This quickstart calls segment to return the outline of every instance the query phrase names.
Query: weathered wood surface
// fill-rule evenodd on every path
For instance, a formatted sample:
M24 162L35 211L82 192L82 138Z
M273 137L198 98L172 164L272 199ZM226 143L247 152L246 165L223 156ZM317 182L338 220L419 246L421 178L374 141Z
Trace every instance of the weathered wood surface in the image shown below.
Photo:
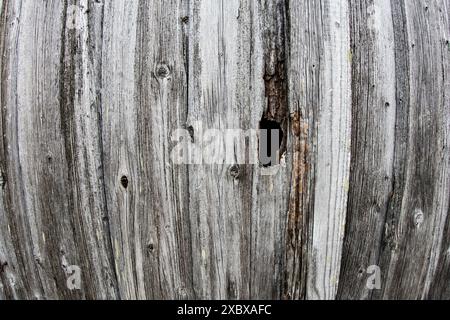
M148 0L0 0L0 133L0 299L395 299L450 299L450 3L446 0L373 0L353 1L315 0ZM175 144L171 134L178 129L187 129L193 142L203 139L201 129L257 129L263 117L279 124L284 134L282 145L286 152L280 165L270 168L240 163L176 165L170 159ZM381 288L369 289L367 267L375 265L381 269ZM66 286L74 265L81 268L80 290ZM243 155L237 147L226 156L236 160ZM254 146L244 145L246 152Z

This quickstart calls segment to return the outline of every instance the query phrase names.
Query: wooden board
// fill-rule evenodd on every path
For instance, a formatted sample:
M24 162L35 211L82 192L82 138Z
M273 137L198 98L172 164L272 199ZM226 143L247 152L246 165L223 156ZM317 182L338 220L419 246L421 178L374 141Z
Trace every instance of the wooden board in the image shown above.
M450 299L450 79L450 6L447 0L367 0L359 1L305 0L184 0L150 1L102 0L0 0L0 133L0 299ZM250 159L262 148L262 138L252 134L270 122L282 130L280 162L268 167ZM183 136L192 145L198 146L190 163L176 163L173 155ZM79 273L81 283L71 282Z

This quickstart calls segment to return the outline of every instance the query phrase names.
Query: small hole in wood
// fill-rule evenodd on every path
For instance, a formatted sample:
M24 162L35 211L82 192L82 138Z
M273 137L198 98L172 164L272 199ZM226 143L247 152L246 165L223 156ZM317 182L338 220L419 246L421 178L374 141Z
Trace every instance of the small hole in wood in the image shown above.
M122 187L126 189L128 188L129 181L127 176L122 176L120 180Z
M284 134L280 124L276 121L270 120L265 117L264 116L260 122L260 133L259 158L260 162L263 167L268 167L273 166L278 164L281 156L280 152L282 144Z
M0 273L4 273L5 272L7 265L8 267L8 262L4 261L6 262L1 262L0 260Z
M191 140L192 143L196 142L195 141L195 131L193 127L194 126L188 126L187 129L189 133Z
M151 244L148 244L146 248L147 248L147 256L151 256L154 252L155 248L153 243L149 243Z

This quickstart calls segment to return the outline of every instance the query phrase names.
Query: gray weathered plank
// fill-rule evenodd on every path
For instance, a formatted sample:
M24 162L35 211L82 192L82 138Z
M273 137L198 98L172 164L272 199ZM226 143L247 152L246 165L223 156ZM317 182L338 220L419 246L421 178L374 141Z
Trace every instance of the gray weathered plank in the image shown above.
M391 0L383 1L360 1L351 6L352 76L352 115L353 119L352 140L352 158L348 213L346 227L346 236L343 255L342 272L340 278L339 297L366 299L370 296L370 291L366 286L367 275L366 271L369 266L377 265L382 243L387 207L392 192L393 178L393 163L395 144L395 126L397 105L396 98L396 63L400 63L401 59L396 53L396 47L394 41L394 29L393 20L396 14L391 7Z
M448 212L450 192L449 155L449 107L448 74L449 53L448 49L449 29L449 10L447 1L411 2L406 0L403 7L404 21L406 22L408 54L404 57L409 65L403 85L408 89L406 98L407 108L398 121L408 124L404 127L399 125L396 134L397 139L407 141L404 148L397 148L394 157L394 194L389 206L384 239L388 244L381 253L380 266L383 276L382 290L373 296L387 299L398 298L421 299L428 297L430 288L438 263L443 258L439 255L447 251L441 251L444 228Z
M307 2L291 2L290 7L291 36L290 43L290 103L293 120L295 156L291 197L289 232L292 241L287 246L288 270L291 274L287 281L291 286L286 294L293 298L324 299L334 299L337 292L342 245L344 231L349 173L351 104L350 100L350 60L349 9L347 3L306 1Z
M134 299L192 298L192 265L190 261L190 235L187 211L187 172L185 167L174 167L170 162L170 133L185 124L187 100L185 24L182 19L187 14L185 3L180 1L149 2L109 1L105 4L105 15L103 28L102 85L102 111L103 153L105 168L107 203L111 219L111 235L121 298Z
M444 1L374 1L367 1L354 6L352 24L353 48L353 155L348 217L343 266L340 283L340 298L399 298L418 299L432 297L445 297L448 293L447 265L448 238L444 226L448 228L449 186L449 155L448 151L449 123L448 71L449 57L449 20L448 3ZM379 265L381 273L381 290L368 291L366 287L366 268L370 265ZM392 95L395 91L395 101Z
M449 298L450 192L449 156L450 112L449 104L450 13L448 1L390 0L338 1L200 0L139 1L107 0L0 0L0 133L0 299L336 299ZM249 132L260 127L261 120L277 122L283 132L281 163L266 168L244 156L259 152L262 140ZM172 157L181 140L201 147L193 155L203 154L203 163L179 164ZM204 136L208 128L230 133L229 129L246 129L247 143L239 136L229 144L222 136ZM367 288L367 267L380 266L381 289ZM79 289L68 286L74 266L80 267L82 281ZM216 157L214 165L208 163L208 154Z
M98 58L93 56L93 66L89 60L77 54L77 47L88 45L84 34L66 28L68 3L57 1L42 2L38 1L7 1L2 12L2 53L2 88L1 92L3 141L2 146L2 208L0 212L2 222L1 253L3 286L6 297L36 299L89 298L115 298L115 283L108 244L109 236L101 219L107 215L104 205L99 155L98 124L95 120L96 114L95 93L85 89L90 87L89 68L93 68ZM66 283L73 264L81 267L83 279L83 291L70 291Z

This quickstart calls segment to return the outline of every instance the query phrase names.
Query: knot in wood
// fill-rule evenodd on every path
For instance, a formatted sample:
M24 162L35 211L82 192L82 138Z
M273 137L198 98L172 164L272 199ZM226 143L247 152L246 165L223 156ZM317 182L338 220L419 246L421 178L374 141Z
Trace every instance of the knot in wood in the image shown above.
M170 75L170 70L168 66L164 64L161 64L157 66L156 71L156 76L161 79L168 78Z
M418 209L417 208L414 212L414 223L417 229L418 228L419 228L424 221L424 214L422 210Z
M229 172L230 176L234 178L235 179L239 179L240 175L240 166L236 164L234 165L233 165L229 168Z

